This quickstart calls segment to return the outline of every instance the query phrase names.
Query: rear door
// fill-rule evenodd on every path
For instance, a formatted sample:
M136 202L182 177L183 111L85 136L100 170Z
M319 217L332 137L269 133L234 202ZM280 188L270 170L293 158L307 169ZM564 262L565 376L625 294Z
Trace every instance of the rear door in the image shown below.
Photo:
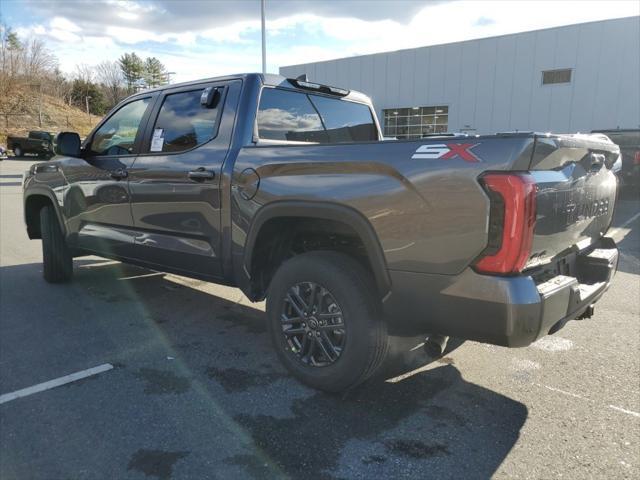
M156 104L147 128L141 154L137 158L129 176L133 219L136 230L136 256L161 268L199 274L217 278L221 275L220 246L220 189L221 169L228 152L233 124L234 110L225 104L231 98L237 101L240 82L198 84L164 91ZM210 108L201 105L201 97L206 88L217 89L218 102Z

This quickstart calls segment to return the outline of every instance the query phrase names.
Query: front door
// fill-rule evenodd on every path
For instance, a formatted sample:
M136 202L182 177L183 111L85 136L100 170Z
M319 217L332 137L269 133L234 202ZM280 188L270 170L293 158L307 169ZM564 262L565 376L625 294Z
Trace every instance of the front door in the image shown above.
M133 220L130 203L130 194L127 183L128 172L136 157L138 145L141 140L146 120L151 109L153 95L136 98L120 107L112 114L106 118L84 145L83 150L83 159L73 159L63 164L63 172L69 184L63 200L68 229L71 234L71 240L77 247L110 257L130 257L133 253Z
M151 115L141 152L129 174L133 219L137 234L135 240L137 256L146 262L178 272L191 273L217 278L221 275L220 246L220 179L221 169L229 148L230 133L220 128L224 105L230 85L211 83L167 90L162 93ZM203 105L203 94L207 88L217 89L215 104Z

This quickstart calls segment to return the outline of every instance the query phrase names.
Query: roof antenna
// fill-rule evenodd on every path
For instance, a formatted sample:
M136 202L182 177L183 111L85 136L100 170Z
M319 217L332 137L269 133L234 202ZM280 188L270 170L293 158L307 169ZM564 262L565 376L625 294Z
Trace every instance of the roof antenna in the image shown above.
M296 79L297 81L308 82L307 74L305 73L296 77Z

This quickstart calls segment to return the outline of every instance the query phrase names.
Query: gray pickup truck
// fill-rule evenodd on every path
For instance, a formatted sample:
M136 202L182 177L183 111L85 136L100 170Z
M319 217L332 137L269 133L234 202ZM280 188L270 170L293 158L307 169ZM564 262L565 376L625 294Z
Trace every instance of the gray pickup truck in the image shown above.
M568 320L590 317L595 303L609 287L618 259L616 244L606 234L612 219L618 184L611 168L620 155L618 147L603 137L517 133L470 137L447 137L405 141L384 141L370 99L358 92L272 75L246 74L204 80L141 92L123 101L100 122L82 144L75 132L58 135L58 158L32 166L24 178L24 214L29 238L42 240L45 280L64 282L72 277L72 258L90 254L240 288L252 301L267 300L267 318L271 336L280 359L294 376L313 387L329 391L342 391L370 377L385 357L389 335L445 335L519 348L561 328Z

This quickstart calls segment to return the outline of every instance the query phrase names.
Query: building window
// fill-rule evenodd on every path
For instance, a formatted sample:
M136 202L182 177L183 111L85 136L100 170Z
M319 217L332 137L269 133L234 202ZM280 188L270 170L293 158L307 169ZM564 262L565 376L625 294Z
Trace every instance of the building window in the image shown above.
M447 132L448 128L448 106L431 106L429 107L414 107L387 109L384 110L384 136L400 139L412 139L421 138L430 134L434 134Z
M542 72L542 85L554 84L571 83L572 71L571 69L559 69L557 70L550 70Z

